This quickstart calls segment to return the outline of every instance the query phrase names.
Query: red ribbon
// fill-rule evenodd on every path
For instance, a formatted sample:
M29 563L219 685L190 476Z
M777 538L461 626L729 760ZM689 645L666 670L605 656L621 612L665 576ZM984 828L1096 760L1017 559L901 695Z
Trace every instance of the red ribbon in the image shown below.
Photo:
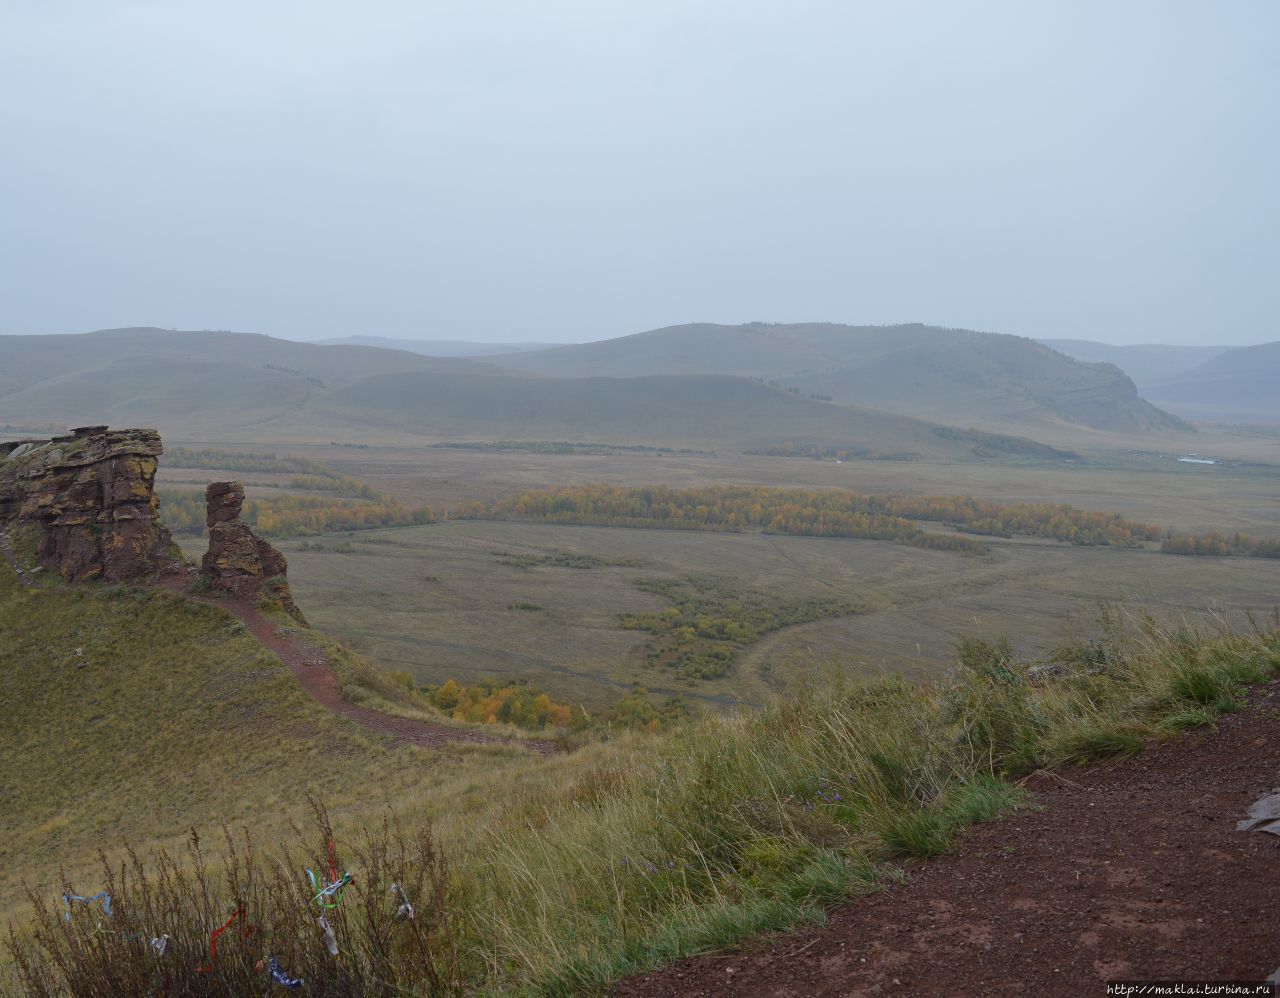
M212 973L216 962L218 937L234 923L237 917L241 919L242 925L245 921L245 912L243 908L238 908L224 924L212 932L211 939L211 959L208 964L197 966L196 971L204 973ZM256 930L256 926L249 925L244 928L243 938L248 939Z

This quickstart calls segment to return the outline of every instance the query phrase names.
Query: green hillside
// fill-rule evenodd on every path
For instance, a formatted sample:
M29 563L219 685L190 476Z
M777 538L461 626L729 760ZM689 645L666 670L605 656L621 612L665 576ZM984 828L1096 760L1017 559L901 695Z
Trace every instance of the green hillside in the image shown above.
M616 339L502 357L503 366L565 376L723 373L762 378L838 401L954 424L1002 428L1071 423L1102 430L1137 431L1177 429L1179 422L1139 398L1131 380L1109 364L1083 364L1026 338L913 324L896 326L850 326L823 323L778 325L754 323L738 326L695 324L665 328Z
M389 749L383 740L335 717L307 696L291 673L226 612L161 592L111 587L23 587L6 560L0 557L0 687L9 718L0 733L0 912L11 911L21 900L20 880L52 899L60 894L59 867L86 889L100 877L97 848L116 850L127 840L140 847L180 840L194 823L207 832L224 822L232 827L248 823L270 833L285 833L288 821L304 816L308 792L342 806L372 806L416 780L426 755L413 748ZM377 769L380 786L371 786L366 775Z

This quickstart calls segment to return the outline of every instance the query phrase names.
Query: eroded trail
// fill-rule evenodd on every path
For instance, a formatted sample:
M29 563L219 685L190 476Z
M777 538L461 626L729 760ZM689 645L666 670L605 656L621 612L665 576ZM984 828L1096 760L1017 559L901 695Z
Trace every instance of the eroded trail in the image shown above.
M1280 924L1273 911L1280 871L1280 836L1236 829L1253 802L1280 786L1280 683L1254 689L1248 709L1222 718L1215 729L1182 735L1130 761L1033 780L1036 810L975 829L957 854L908 867L909 881L833 912L827 926L750 945L738 953L694 958L622 983L615 993L626 996L851 996L1104 995L1106 981L1266 980L1280 965Z
M163 577L160 581L166 589L185 598L209 603L225 610L240 620L261 644L279 657L298 679L306 692L327 709L372 731L392 737L399 741L426 747L438 747L449 743L500 744L527 749L545 757L556 753L555 742L543 739L511 739L487 734L483 732L390 715L344 701L322 649L306 639L304 629L283 628L267 618L247 601L228 598L197 597L187 592L188 576L175 574Z

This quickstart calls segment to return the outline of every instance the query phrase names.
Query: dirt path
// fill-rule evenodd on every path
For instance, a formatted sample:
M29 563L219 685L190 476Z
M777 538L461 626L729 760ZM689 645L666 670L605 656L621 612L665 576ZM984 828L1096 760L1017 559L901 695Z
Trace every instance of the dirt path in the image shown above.
M1280 892L1280 837L1235 829L1253 801L1280 786L1280 683L1254 689L1248 710L1222 718L1216 730L1183 735L1128 762L1037 778L1030 785L1040 809L975 829L957 854L909 866L909 882L834 911L825 927L763 941L736 953L689 959L652 974L622 982L618 996L768 995L773 996L948 995L1102 996L1106 980L1266 980L1280 965L1280 923L1274 907Z
M343 699L334 676L328 667L323 650L307 640L303 629L282 628L266 617L247 601L228 598L198 597L187 592L188 577L182 573L161 577L160 582L168 590L184 597L218 606L239 619L262 645L277 655L296 676L306 692L332 712L377 733L389 735L399 741L426 747L438 747L448 743L501 744L524 748L544 756L554 755L556 748L554 741L538 739L512 739L489 735L479 731L394 716L350 703Z

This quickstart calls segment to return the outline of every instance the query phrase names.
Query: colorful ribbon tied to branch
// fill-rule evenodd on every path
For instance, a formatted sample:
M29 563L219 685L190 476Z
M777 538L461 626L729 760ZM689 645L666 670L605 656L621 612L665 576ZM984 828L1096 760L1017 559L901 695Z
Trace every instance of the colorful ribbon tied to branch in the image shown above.
M64 902L67 908L64 918L68 922L72 920L71 909L71 901L75 901L90 905L96 901L101 900L104 913L109 917L112 915L110 896L108 892L101 892L93 896L87 897L64 893Z
M321 887L322 882L311 869L307 869L307 875L313 890L318 890L312 900L325 908L336 908L341 902L341 894L343 889L354 880L350 873L345 872L326 886ZM331 898L331 902L324 899Z
M331 838L328 843L329 873L329 883L325 886L321 886L322 882L317 874L309 868L306 871L312 889L318 892L311 900L325 908L336 908L341 901L341 892L354 878L346 871L339 877L337 868L336 847L334 842ZM325 898L332 898L332 903L327 902Z
M271 977L274 982L286 988L294 989L299 988L304 984L304 979L292 977L281 968L275 956L270 955L268 969Z
M401 902L397 910L396 919L414 920L415 916L415 912L405 893L398 883L392 882L390 890Z
M212 973L217 957L218 938L224 932L239 918L243 929L243 938L249 938L256 930L255 926L247 925L244 908L238 908L224 924L213 931L211 937L211 958L209 963L197 966L196 971L204 973Z

